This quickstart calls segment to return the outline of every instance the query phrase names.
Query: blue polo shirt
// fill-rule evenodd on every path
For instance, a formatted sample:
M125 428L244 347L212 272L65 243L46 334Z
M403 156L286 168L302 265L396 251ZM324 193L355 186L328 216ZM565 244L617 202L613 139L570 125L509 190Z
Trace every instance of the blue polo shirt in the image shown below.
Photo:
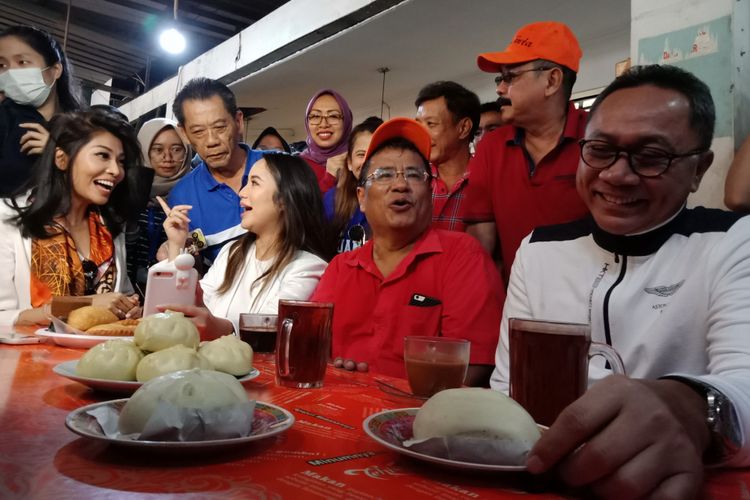
M207 165L202 161L199 165L179 181L172 189L169 195L169 205L187 204L193 207L189 214L191 221L189 227L191 231L200 228L206 238L207 246L201 253L203 257L213 262L223 245L237 238L247 231L240 226L242 210L239 204L240 200L239 195L230 187L223 183L219 183L212 175ZM263 152L251 149L245 144L239 144L247 153L246 163L241 185L245 186L252 165L263 157Z

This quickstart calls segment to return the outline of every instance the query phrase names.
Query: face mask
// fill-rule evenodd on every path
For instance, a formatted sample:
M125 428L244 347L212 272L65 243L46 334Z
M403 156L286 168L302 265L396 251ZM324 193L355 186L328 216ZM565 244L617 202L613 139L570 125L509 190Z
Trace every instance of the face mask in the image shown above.
M10 69L0 74L0 91L4 92L5 96L20 105L28 105L37 108L45 102L51 91L52 86L47 86L43 80L42 71L50 67L42 69L38 68L32 68Z

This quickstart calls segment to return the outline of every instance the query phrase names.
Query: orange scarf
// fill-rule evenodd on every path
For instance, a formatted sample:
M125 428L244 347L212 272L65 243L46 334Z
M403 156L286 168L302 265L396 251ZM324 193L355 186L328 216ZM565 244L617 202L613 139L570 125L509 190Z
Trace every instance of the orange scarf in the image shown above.
M84 265L71 236L63 227L55 223L48 228L48 232L54 235L49 238L32 240L31 271L31 303L33 307L40 307L50 302L53 296L78 296L95 293L113 292L116 275L116 267L114 259L114 246L112 237L97 211L89 211L90 259L94 263L86 266L92 268L88 279L84 270ZM96 264L96 272L92 271Z

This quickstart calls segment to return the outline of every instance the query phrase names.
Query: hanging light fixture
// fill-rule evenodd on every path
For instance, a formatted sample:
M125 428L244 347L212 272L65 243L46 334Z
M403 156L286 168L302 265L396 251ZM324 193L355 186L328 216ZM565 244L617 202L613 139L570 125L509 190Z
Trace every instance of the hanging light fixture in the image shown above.
M180 0L174 0L173 9L173 26L162 31L159 37L160 46L167 52L171 54L178 54L183 52L186 47L186 41L181 32L176 29L177 22L178 2Z

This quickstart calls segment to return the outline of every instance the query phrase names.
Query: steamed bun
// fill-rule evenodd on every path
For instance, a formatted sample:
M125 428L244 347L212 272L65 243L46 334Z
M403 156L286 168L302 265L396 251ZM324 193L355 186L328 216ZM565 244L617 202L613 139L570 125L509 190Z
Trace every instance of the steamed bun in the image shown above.
M420 445L420 440L428 448L433 445L442 454L447 454L455 459L481 463L493 463L505 465L521 465L540 436L540 431L532 418L523 407L510 398L499 392L488 389L474 388L460 388L441 391L430 398L418 411L413 424L413 440L408 446Z
M167 413L174 410L179 412L184 427L192 427L191 439L202 439L206 435L213 435L217 433L249 434L252 423L252 408L248 416L237 421L237 416L243 416L247 414L248 397L243 387L233 376L216 371L195 369L175 372L155 378L146 383L134 393L124 406L120 414L118 423L119 429L123 434L138 433L142 434L159 406ZM200 419L200 424L191 426L197 419ZM205 428L203 424L210 424L211 429Z
M199 349L199 353L212 364L215 370L238 376L242 376L248 374L252 368L253 354L252 348L238 337L230 334L221 337L212 341L202 343Z
M102 379L126 381L134 381L136 377L136 367L145 355L131 342L126 340L114 339L96 345L90 349L81 357L76 366L76 373L83 377Z
M177 371L195 368L200 368L210 370L214 367L194 349L179 344L147 355L139 363L136 370L136 379L140 382L145 382L161 375Z
M143 318L135 330L134 337L135 344L144 351L156 352L177 345L181 345L191 348L197 348L200 340L199 332L191 320L184 317L184 313L169 311L155 314Z

